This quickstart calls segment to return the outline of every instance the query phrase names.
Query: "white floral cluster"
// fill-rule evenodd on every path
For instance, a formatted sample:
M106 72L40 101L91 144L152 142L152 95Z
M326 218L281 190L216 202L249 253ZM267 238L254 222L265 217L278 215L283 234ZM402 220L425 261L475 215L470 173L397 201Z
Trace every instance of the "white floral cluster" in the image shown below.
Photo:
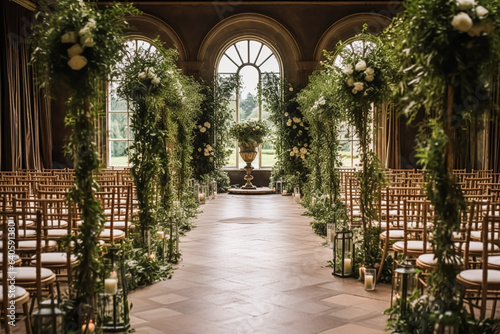
M87 58L82 55L86 47L94 47L94 42L92 32L96 27L96 22L94 19L90 19L83 28L79 30L78 34L74 31L68 31L64 33L61 37L61 43L66 44L74 44L66 50L69 58L68 64L71 69L75 70L79 70L86 66L88 62Z
M205 147L203 148L198 148L198 152L202 152L203 149L204 155L205 156L214 156L215 153L213 147L209 144L205 144Z
M293 129L297 129L298 126L303 127L304 127L304 124L301 118L297 117L293 117L288 119L286 125L293 128ZM285 112L285 116L287 117L289 116L288 112ZM302 134L302 130L299 130L299 135Z
M210 129L211 125L209 122L206 122L202 125L198 125L198 127L201 133L204 133L208 130L206 129Z
M292 157L297 156L295 157L300 157L301 159L305 159L306 155L309 155L310 153L307 148L309 144L305 143L300 149L296 146L290 151L290 156Z
M160 79L156 74L154 71L154 69L150 67L146 67L144 71L139 73L137 77L141 80L151 80L151 84L157 85L160 83Z
M493 24L483 21L488 16L489 12L485 7L478 5L475 0L457 0L456 5L459 12L452 18L451 24L455 29L461 32L466 32L471 37L477 37L483 34L487 35L493 31ZM477 18L476 22L474 22L473 18Z
M355 81L353 74L354 74L354 71L363 72L364 76L364 80L367 82L372 82L375 78L375 69L367 66L366 62L363 60L359 60L353 68L352 64L348 64L342 68L342 72L349 77L346 80L346 82L349 87L353 87L352 92L353 94L357 94L365 89L365 83L360 81Z

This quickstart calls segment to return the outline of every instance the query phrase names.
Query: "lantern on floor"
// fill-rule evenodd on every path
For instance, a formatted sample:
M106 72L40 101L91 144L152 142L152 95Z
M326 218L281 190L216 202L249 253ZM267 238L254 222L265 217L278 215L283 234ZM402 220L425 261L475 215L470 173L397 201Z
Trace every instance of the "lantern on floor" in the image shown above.
M333 247L335 235L336 235L336 224L332 223L327 223L327 228L326 232L327 232L326 242L328 243L329 247Z
M341 232L336 232L336 235L334 237L333 258L334 270L332 274L337 276L344 277L349 277L353 276L354 260L354 252L353 231L343 231Z
M391 295L391 307L397 304L395 303L400 303L401 307L401 314L406 314L407 312L408 297L412 294L415 288L417 288L418 282L418 277L416 271L414 267L411 263L407 262L402 262L394 272L392 288Z
M277 180L275 184L275 192L278 194L282 194L284 189L284 183L282 178L279 179L281 180Z
M218 189L217 181L213 180L210 183L211 187L210 192L212 199L215 199L217 197L217 193Z
M376 269L372 268L365 268L364 275L364 287L366 291L374 291L375 289L377 273L376 275Z
M198 203L201 204L205 204L206 202L208 190L207 189L208 186L204 185L201 185L199 189L198 199Z
M64 313L54 304L53 300L52 303L41 303L38 308L32 313L33 331L34 334L64 334Z
M301 196L300 189L299 187L295 187L294 190L294 198L295 202L300 203L301 201Z
M109 277L104 279L104 291L98 294L97 300L99 313L101 320L103 332L127 332L130 326L129 315L129 308L127 296L127 285L122 256L118 254L118 247L109 247L108 252L103 258L105 264L110 270Z

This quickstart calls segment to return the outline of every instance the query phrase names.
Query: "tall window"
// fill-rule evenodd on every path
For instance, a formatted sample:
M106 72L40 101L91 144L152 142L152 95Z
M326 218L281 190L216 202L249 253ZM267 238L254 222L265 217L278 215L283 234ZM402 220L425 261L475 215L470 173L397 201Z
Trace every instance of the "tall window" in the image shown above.
M233 122L239 122L251 119L258 119L266 121L268 117L268 113L259 101L258 90L258 86L264 73L274 73L280 75L281 71L281 67L277 57L269 47L257 40L246 39L234 43L225 50L220 59L217 69L217 75L226 76L238 74L242 83L242 87L234 93L230 106L233 111ZM260 168L271 167L274 165L276 159L274 147L270 139L262 144L255 164ZM229 159L227 167L242 167L246 164L239 156L236 142L231 143L232 154ZM272 128L273 125L268 120L267 124Z
M359 139L355 133L355 127L346 123L347 124L342 124L341 129L342 129L339 133L340 150L342 166L351 167L360 166L360 159L358 151L359 149ZM375 47L374 43L361 40L354 40L347 44L342 52L344 54L351 55L349 54L363 55L371 51ZM341 66L342 60L342 56L338 55L334 62L334 66ZM369 125L373 127L373 123Z
M130 117L132 112L126 100L121 99L117 96L118 82L111 81L108 86L108 111L107 116L108 152L108 166L112 166L125 167L129 166L128 148L133 140L133 136L130 130ZM126 42L127 56L132 56L137 49L141 48L148 50L155 47L148 42L143 40L136 39Z

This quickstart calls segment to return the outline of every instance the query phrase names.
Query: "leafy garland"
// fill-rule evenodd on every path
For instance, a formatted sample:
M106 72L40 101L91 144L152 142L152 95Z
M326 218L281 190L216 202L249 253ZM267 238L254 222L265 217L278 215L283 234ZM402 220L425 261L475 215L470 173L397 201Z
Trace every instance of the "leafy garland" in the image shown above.
M310 155L309 146L310 146L309 129L307 122L303 119L303 113L299 110L296 98L297 91L292 86L279 76L273 73L264 73L259 87L259 97L261 101L265 102L264 107L270 112L269 119L273 124L275 136L274 147L275 145L277 160L273 168L271 178L271 186L282 177L286 183L286 190L291 192L294 186L298 186L302 190L309 173L309 169L306 163Z
M453 177L455 138L468 131L471 123L480 119L489 104L487 76L498 68L498 61L500 54L500 4L494 0L473 1L469 0L445 1L410 0L405 3L406 9L401 18L396 21L388 32L394 41L394 54L402 65L400 72L404 73L402 102L409 120L413 119L423 109L431 120L423 124L416 156L426 172L427 194L435 210L435 218L432 243L438 263L437 268L429 278L431 298L419 301L425 306L418 309L420 315L430 326L426 328L416 325L413 329L408 327L409 320L395 309L387 311L391 316L388 326L396 331L428 333L436 322L442 332L445 324L455 324L460 332L487 332L486 328L478 329L472 324L469 316L458 303L459 288L456 283L455 254L452 235L460 227L460 212L465 205L460 188Z
M386 62L386 57L380 41L377 37L363 32L354 38L362 43L361 49L352 51L351 47L346 49L346 42L337 44L337 54L340 58L341 63L340 67L333 65L334 55L326 55L330 60L330 64L340 81L338 96L339 107L348 110L348 119L355 127L356 134L359 139L359 147L362 164L362 170L358 177L360 189L360 210L363 235L363 262L369 266L376 266L379 255L378 243L372 239L377 239L380 231L372 224L377 217L375 204L380 194L380 189L387 184L383 167L375 153L369 149L372 142L370 126L372 122L372 117L369 106L380 106L391 93L391 76L392 72L391 65Z
M74 163L75 175L75 185L68 194L68 199L76 204L81 213L82 224L80 225L74 251L79 261L75 276L75 287L74 313L69 315L73 324L79 324L78 312L85 304L95 308L95 293L99 286L102 267L99 257L98 237L104 226L104 217L99 202L93 193L99 188L93 177L93 172L98 170L99 162L94 138L95 134L94 121L99 117L102 106L98 105L99 98L103 96L103 81L113 74L112 67L121 59L123 48L122 34L127 25L123 19L125 15L139 13L133 7L115 4L102 11L98 11L96 7L82 1L63 0L55 2L40 3L42 9L36 16L36 23L33 28L32 44L33 48L32 61L37 71L37 80L41 87L50 88L51 84L65 84L69 89L69 98L66 104L67 112L65 123L71 128L72 132L66 145L66 150L71 156Z
M194 131L194 147L192 165L194 177L199 180L208 179L216 179L219 192L225 192L229 187L229 178L226 172L222 171L222 167L226 164L226 161L230 154L230 150L226 149L226 144L229 140L229 122L232 116L229 104L232 94L239 85L239 78L235 75L228 77L219 76L216 81L210 84L202 86L203 100L201 104L202 113L198 121L197 127Z

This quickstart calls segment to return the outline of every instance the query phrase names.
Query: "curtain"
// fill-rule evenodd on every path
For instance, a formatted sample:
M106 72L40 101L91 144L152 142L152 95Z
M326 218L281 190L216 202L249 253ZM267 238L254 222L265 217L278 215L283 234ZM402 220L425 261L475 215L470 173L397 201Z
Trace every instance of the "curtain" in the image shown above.
M401 168L401 156L400 133L400 119L398 116L394 103L384 103L381 107L374 110L374 150L377 154L384 167L389 168L397 169Z
M487 151L488 157L486 165L490 169L497 173L500 173L500 120L499 111L496 109L500 107L500 75L494 80L492 87L492 107L490 111L489 120L490 120L487 129L487 135L489 147Z
M50 102L34 85L32 66L28 65L30 58L30 54L28 42L33 14L32 12L11 1L1 1L1 9L2 23L0 29L0 102L1 109L0 128L0 170L37 169L52 167L52 144Z

